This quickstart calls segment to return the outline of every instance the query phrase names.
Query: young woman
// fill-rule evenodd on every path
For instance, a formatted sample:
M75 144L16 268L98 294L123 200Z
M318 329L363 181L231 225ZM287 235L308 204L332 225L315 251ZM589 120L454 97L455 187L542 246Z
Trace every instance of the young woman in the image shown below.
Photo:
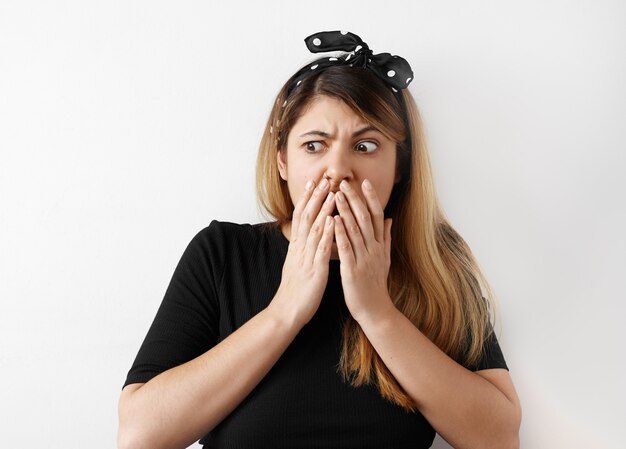
M120 399L118 447L183 448L200 439L205 448L382 448L429 448L437 432L455 448L518 448L521 407L491 324L493 294L467 244L446 219L437 202L421 120L408 87L413 75L405 59L386 53L375 55L356 34L335 31L315 33L304 40L311 51L348 50L347 56L320 58L298 71L282 86L270 115L257 159L257 189L261 205L275 218L265 223L239 224L214 220L191 240L177 266L162 303L126 379Z

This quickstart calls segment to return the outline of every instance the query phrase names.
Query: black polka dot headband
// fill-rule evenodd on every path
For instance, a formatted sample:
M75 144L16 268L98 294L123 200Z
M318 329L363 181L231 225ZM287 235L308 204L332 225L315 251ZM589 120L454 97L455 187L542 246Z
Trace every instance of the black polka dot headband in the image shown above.
M294 76L294 80L288 88L286 98L307 77L329 66L345 64L352 66L357 66L369 69L390 86L394 93L407 87L413 79L413 72L408 62L402 57L388 53L375 54L361 38L355 34L345 31L324 31L312 34L304 39L307 47L312 53L327 52L341 50L349 53L339 57L324 57L314 61L300 69ZM283 106L287 105L285 100Z

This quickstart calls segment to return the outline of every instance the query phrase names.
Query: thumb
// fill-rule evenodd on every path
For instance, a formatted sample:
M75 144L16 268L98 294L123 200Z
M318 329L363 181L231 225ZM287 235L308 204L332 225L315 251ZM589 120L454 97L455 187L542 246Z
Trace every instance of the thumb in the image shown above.
M391 237L391 232L392 220L391 218L385 220L385 239L390 239Z

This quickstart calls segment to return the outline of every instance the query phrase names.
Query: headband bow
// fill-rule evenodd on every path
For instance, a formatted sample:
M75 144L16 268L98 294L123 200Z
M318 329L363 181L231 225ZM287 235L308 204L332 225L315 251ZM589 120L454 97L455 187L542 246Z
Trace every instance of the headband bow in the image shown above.
M332 65L345 64L352 66L357 66L369 69L390 86L395 93L407 87L413 78L413 72L408 62L402 57L388 53L374 54L367 44L357 35L346 31L323 31L311 35L304 39L307 47L312 53L327 52L341 50L349 53L341 57L324 57L316 60L300 69L294 76L294 80L288 89L287 96L307 77L316 72Z

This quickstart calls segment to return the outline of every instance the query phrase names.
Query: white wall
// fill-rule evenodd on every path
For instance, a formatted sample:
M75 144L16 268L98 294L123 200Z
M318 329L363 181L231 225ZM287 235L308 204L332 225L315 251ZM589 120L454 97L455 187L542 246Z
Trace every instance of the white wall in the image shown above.
M482 1L311 2L243 2L86 1L38 2L0 0L0 414L2 447L29 447L45 440L45 447L114 448L117 425L117 399L127 371L162 298L176 263L192 236L214 219L241 222L260 222L254 195L254 167L257 147L272 100L285 79L312 58L302 39L317 31L343 29L359 34L375 51L402 55L411 63L416 77L410 86L426 122L439 195L451 221L469 243L500 297L503 330L500 339L523 405L522 448L623 448L626 401L623 384L624 360L625 189L626 147L626 5L618 0L494 2Z

